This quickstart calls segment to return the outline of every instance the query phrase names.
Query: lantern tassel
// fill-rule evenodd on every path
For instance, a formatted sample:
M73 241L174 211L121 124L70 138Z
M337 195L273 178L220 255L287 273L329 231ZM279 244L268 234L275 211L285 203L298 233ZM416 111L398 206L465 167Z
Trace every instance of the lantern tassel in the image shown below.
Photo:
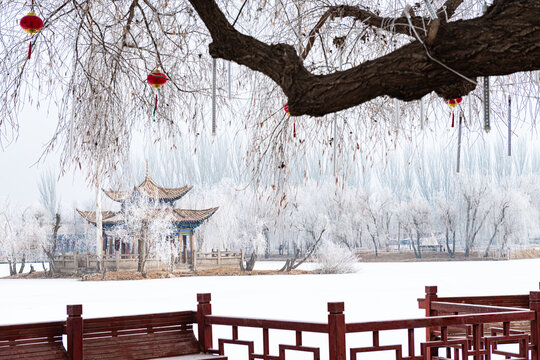
M156 121L155 118L156 113L158 104L158 96L156 92L155 99L155 104L153 112L153 119L154 123Z
M452 112L452 119L451 126L453 129L455 125L454 112Z
M293 137L296 138L296 131L295 120L293 123Z
M29 45L28 56L28 60L32 59L31 58L32 48L32 41L30 41Z

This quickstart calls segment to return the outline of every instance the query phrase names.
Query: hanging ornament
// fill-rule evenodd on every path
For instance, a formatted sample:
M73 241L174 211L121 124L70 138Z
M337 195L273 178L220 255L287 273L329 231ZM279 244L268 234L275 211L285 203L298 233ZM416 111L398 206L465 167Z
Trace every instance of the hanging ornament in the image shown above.
M293 137L296 138L296 131L295 120L293 120ZM288 114L290 115L288 104L285 104L284 107L284 111Z
M420 100L420 124L421 130L424 130L424 118L425 114L424 103L424 99L423 96Z
M153 70L147 77L147 81L150 85L156 89L155 100L154 108L153 113L153 119L155 122L155 117L157 109L158 101L157 89L161 88L167 81L168 80L165 74L160 72L159 70Z
M511 156L512 151L511 150L511 137L512 133L511 122L512 124L511 115L511 97L509 94L508 99L508 156Z
M21 28L31 35L33 35L40 31L43 27L43 20L39 17L32 11L25 16L20 20L20 24ZM32 58L31 57L32 47L32 39L29 44L28 59ZM32 4L32 10L33 8L33 2Z
M453 109L459 105L462 101L462 98L460 97L458 98L447 100L445 102L452 110L452 120L451 127L454 127L454 113Z
M217 102L216 98L217 94L217 62L216 58L213 58L212 61L212 135L214 136L216 135L217 123L217 114L216 116L217 110Z
M490 88L489 81L489 77L484 77L484 90L483 88L484 94L483 93L484 99L484 129L487 133L491 130L490 123L490 93L489 95Z
M457 158L456 173L459 173L460 171L460 164L461 150L462 134L463 116L464 118L463 111L462 111L459 117L458 134L458 139Z

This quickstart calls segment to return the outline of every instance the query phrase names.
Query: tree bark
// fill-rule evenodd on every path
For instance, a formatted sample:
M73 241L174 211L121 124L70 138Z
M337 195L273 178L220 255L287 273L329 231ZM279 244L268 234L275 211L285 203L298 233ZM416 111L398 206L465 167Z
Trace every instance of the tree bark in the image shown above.
M26 254L23 254L22 258L21 263L20 269L18 273L21 274L23 273L25 267L26 261Z
M61 224L61 218L60 214L56 213L55 218L55 223L53 226L53 237L52 242L48 248L43 248L44 251L47 257L49 262L49 267L48 274L51 278L56 272L55 260L58 238L58 232L60 228Z
M192 5L210 32L213 42L208 46L211 57L233 61L265 74L280 86L287 97L290 114L294 116L305 115L320 116L349 108L384 95L407 101L416 100L433 91L447 99L465 95L475 88L477 84L472 84L439 64L442 63L471 80L481 76L502 75L540 69L540 2L536 0L496 0L484 15L473 19L441 23L432 45L428 46L416 40L388 54L346 70L323 75L312 74L304 66L301 58L293 47L287 44L266 44L233 28L214 0L189 0Z

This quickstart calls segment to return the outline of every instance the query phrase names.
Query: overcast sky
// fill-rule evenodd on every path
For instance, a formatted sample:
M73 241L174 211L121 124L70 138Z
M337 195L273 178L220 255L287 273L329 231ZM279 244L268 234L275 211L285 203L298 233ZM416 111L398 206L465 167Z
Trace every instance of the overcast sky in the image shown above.
M46 161L37 162L42 154L46 144L53 136L56 125L56 114L48 114L43 110L27 109L21 114L19 124L19 135L16 141L6 146L0 153L0 164L2 164L0 174L0 202L9 197L11 203L16 206L25 207L39 201L38 181L42 172L49 167L56 173L59 169L58 162L58 154L53 154L47 157ZM71 172L61 178L57 188L59 197L66 205L70 206L75 202L82 205L94 199L94 191L86 185L84 176L79 172L75 173Z

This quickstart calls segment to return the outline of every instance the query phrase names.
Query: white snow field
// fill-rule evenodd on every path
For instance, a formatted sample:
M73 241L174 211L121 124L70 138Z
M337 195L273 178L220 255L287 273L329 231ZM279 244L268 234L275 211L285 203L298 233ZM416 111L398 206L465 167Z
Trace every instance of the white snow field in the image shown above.
M115 316L196 309L196 293L211 292L213 314L217 315L320 322L327 322L327 302L344 301L346 322L355 322L422 317L424 313L418 309L416 299L424 296L424 285L438 285L440 296L513 294L524 294L538 289L540 277L540 259L533 260L446 262L391 263L361 263L356 273L337 275L290 275L219 277L195 277L134 281L87 282L69 279L31 280L0 279L0 324L64 320L67 304L83 304L83 317ZM294 343L294 332L270 330L271 352L277 356L277 343ZM327 336L305 333L303 345L321 347L321 359L327 359ZM402 332L381 333L381 344L406 343L406 331ZM347 335L347 345L366 346L371 345L371 333ZM240 328L240 339L256 339L258 349L262 346L262 330ZM241 346L226 347L230 360L247 359ZM218 337L230 338L231 330L227 327L215 326L214 331L215 347ZM358 356L358 359L394 359L394 352ZM312 359L311 353L287 352L287 359ZM280 267L280 262L259 262L261 268ZM416 341L422 341L424 331L417 330Z

